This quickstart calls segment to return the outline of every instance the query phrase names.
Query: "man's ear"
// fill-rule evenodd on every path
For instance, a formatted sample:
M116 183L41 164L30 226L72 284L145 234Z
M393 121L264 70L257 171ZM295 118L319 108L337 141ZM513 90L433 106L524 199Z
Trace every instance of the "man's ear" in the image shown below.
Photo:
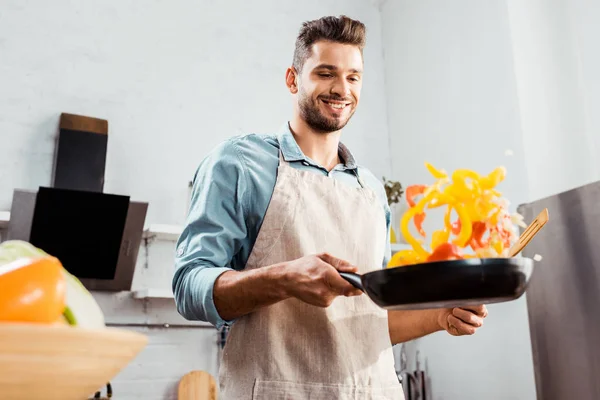
M289 67L286 72L286 84L288 88L292 94L296 94L298 91L298 75L296 69L293 67Z

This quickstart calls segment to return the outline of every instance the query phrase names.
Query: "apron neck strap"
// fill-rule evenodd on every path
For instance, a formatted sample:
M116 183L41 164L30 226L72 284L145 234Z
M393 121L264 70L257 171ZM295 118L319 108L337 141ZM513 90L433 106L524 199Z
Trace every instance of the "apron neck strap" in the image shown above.
M365 185L363 181L359 175L358 173L358 169L356 168L353 170L359 184L364 190L365 186Z
M280 165L288 165L288 162L284 159L282 150L280 148L279 150L279 161Z
M364 181L361 178L358 173L358 169L356 167L353 171L355 175L360 186L364 189L365 187ZM283 154L283 153L280 148L279 151L279 161L280 165L284 165L287 166L288 164L288 162L284 159Z

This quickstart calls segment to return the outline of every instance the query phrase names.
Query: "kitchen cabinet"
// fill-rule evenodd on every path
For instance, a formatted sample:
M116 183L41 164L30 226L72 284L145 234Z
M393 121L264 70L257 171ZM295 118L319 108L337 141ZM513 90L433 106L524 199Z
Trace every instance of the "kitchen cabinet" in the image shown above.
M597 239L600 234L600 181L520 206L519 210L528 221L544 208L549 208L550 220L523 252L525 256L532 257L537 254L543 257L537 264L526 293L527 299L537 394L538 399L549 400L563 400L567 399L588 400L600 400L600 314L597 309L600 302L600 247Z

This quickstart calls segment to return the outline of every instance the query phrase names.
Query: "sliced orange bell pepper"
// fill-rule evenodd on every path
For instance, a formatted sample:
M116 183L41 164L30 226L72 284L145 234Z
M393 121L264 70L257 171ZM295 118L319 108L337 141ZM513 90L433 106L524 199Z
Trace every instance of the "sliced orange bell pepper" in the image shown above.
M436 168L428 162L424 164L435 181L430 185L416 184L406 188L406 198L409 208L401 218L400 231L411 249L395 254L388 267L409 265L439 259L450 259L506 256L508 248L517 237L514 225L523 223L520 214L509 214L508 207L509 203L495 187L506 178L506 168L498 167L485 176L468 169L458 169L449 174L445 171ZM429 247L422 239L427 236L423 226L426 215L425 210L446 207L442 229L434 230ZM412 219L420 237L413 236L408 228ZM462 253L469 246L475 254Z
M417 203L414 198L422 194L423 195L428 187L425 185L412 185L407 187L406 192L406 198L407 202L410 207L415 207ZM414 215L414 224L419 234L424 237L426 234L422 226L426 216L425 212L422 211Z
M62 264L54 257L49 256L35 259L22 258L0 266L0 321L44 323L51 324L59 321L65 308L66 300L66 284Z
M428 262L439 261L456 260L465 258L461 250L457 245L449 243L443 243L439 245L427 259Z
M475 221L477 222L473 222L472 235L470 239L469 244L473 250L477 250L488 246L489 238L486 240L483 239L483 237L487 231L486 223L479 221Z

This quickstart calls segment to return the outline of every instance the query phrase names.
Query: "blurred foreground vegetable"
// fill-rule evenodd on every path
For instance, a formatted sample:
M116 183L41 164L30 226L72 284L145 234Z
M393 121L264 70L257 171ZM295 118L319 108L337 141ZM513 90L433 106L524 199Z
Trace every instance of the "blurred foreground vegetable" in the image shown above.
M65 323L85 328L101 328L105 327L104 315L94 298L78 279L67 271L57 258L51 256L27 242L14 240L0 243L0 321L54 323Z
M0 321L47 323L53 323L59 320L64 312L66 301L66 282L62 271L63 267L55 257L43 257L35 259L22 258L7 264L0 266Z

